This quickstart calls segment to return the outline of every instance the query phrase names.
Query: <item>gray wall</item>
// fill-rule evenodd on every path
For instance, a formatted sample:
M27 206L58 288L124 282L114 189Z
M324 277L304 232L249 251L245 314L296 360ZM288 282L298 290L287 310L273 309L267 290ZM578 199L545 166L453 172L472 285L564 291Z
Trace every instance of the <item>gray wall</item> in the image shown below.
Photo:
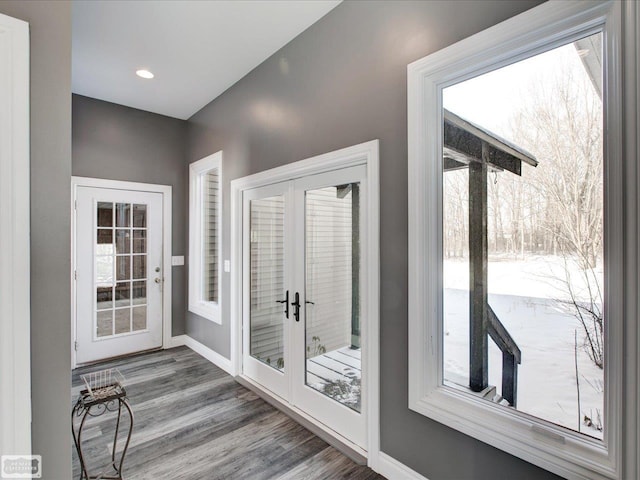
M447 479L547 479L556 477L540 469L408 410L407 387L407 113L406 68L407 64L536 5L539 1L514 1L344 2L189 120L189 142L188 161L192 162L219 150L223 150L224 199L223 256L229 259L229 180L372 139L380 139L381 213L381 446L384 451L432 480ZM218 326L192 315L187 318L187 333L225 355L229 356L229 274L223 280L224 326Z
M69 2L28 2L18 1L0 1L0 12L30 22L31 49L30 65L31 155L31 325L32 435L33 453L43 455L44 479L71 479L71 439L69 433L70 387L70 207L71 143L71 7Z
M187 121L147 112L74 94L72 116L72 174L77 176L167 185L172 185L172 255L185 255L185 232L188 228L185 212L187 208L187 168L185 164L186 132ZM172 330L174 336L183 334L186 303L185 266L172 267Z

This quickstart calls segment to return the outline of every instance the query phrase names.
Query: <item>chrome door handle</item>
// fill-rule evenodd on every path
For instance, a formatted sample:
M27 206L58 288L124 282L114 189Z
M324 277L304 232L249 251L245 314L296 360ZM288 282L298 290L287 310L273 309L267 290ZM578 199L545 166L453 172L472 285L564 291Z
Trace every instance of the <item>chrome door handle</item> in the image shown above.
M162 283L162 279L160 278L155 278L155 280L154 280L156 284L158 284Z

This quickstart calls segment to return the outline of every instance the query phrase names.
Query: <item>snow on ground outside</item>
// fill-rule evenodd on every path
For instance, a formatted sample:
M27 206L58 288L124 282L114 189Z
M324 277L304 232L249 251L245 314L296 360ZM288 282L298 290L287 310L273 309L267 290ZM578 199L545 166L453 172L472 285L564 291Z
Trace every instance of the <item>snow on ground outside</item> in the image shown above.
M560 283L549 280L550 265L557 264L558 257L528 257L526 261L509 261L491 262L489 268L489 303L522 351L522 362L518 370L518 410L572 429L578 430L577 395L574 356L574 331L578 331L578 363L582 417L586 414L596 418L596 410L603 411L603 371L594 365L582 347L583 334L581 325L575 317L558 307L554 299L566 297ZM445 378L448 372L468 379L468 334L469 330L468 307L468 262L459 260L445 260L444 265L444 327L445 335L444 348ZM489 340L489 383L501 391L501 351ZM603 433L581 424L579 429L584 433L601 438Z

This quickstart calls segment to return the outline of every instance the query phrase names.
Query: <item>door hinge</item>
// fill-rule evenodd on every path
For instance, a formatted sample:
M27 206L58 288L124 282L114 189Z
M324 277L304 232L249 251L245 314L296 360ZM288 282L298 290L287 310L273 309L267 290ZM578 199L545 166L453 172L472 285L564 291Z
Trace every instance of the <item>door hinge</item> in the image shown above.
M77 280L77 270L74 270L74 280Z
M77 210L77 200L74 200L74 210Z
M76 341L74 341L74 350L77 351L78 351L78 342Z

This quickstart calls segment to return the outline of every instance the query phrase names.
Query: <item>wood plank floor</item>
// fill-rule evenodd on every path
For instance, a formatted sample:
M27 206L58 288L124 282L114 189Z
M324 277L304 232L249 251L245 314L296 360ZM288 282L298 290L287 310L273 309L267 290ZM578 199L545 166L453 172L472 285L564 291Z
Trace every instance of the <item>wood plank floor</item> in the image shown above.
M140 355L73 370L73 402L83 387L80 374L116 366L124 375L126 388L135 418L133 437L125 460L124 477L128 480L144 479L163 480L266 479L297 480L334 479L385 480L366 466L358 465L313 434L236 382L229 375L186 347ZM107 465L115 427L114 416L109 414L88 420L84 432L83 447L90 467L99 473ZM74 478L79 478L79 463L74 450Z

